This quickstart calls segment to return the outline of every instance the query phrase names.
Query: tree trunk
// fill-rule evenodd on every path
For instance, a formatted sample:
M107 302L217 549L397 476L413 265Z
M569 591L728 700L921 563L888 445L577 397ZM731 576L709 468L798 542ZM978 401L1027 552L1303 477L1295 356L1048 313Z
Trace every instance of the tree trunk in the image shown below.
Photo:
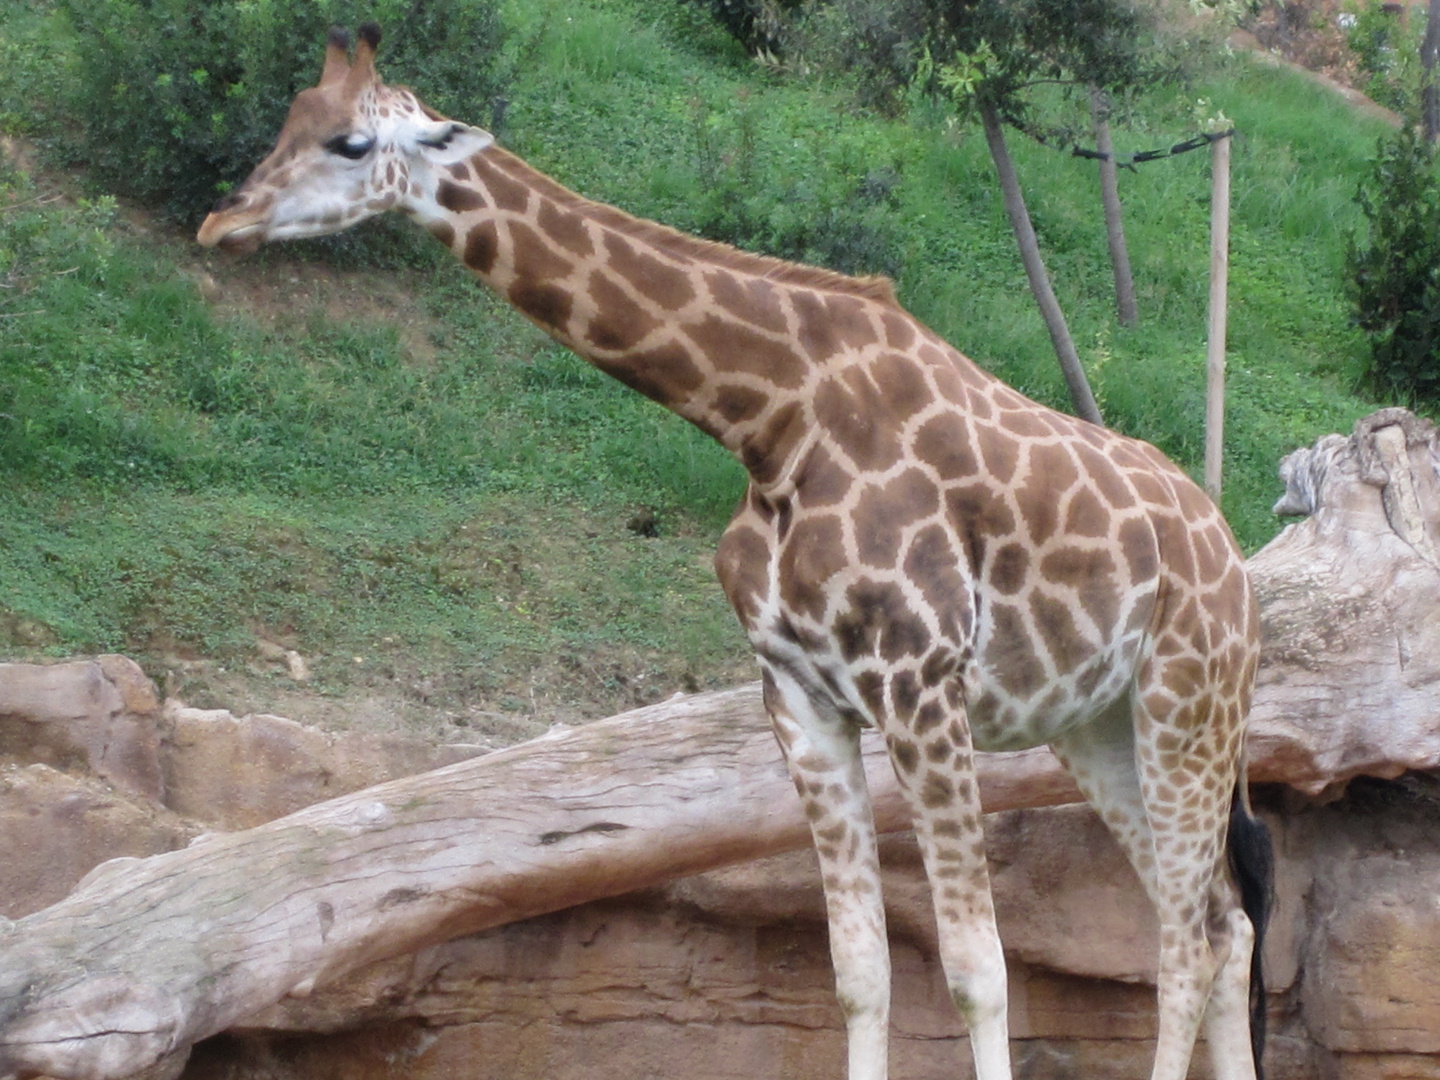
M1429 0L1426 32L1421 50L1422 78L1422 114L1426 137L1432 142L1440 141L1440 0Z
M1101 155L1099 166L1102 199L1115 288L1118 321L1124 326L1132 327L1138 324L1138 310L1124 229L1116 166L1108 119L1109 105L1107 95L1099 87L1091 87L1092 123L1097 149Z
M979 107L986 138L997 172L1006 208L1033 294L1047 326L1076 414L1088 421L1103 426L1103 421L1068 329L1063 313L1052 289L1014 167L1009 155L1000 118L992 105L982 102Z
M183 850L102 864L65 900L14 923L0 923L0 1077L120 1078L146 1070L157 1079L180 1067L191 1044L287 997L301 998L367 963L492 926L808 844L808 827L771 735L756 686L664 703L309 807L251 830L202 837ZM1385 410L1358 423L1353 437L1329 436L1285 459L1286 493L1276 512L1306 515L1249 562L1266 631L1248 744L1251 782L1284 783L1318 795L1359 774L1385 776L1440 767L1440 455L1434 426L1400 410ZM982 801L988 811L1078 801L1078 791L1048 750L976 755ZM866 765L880 831L904 830L909 821L879 738L866 734Z

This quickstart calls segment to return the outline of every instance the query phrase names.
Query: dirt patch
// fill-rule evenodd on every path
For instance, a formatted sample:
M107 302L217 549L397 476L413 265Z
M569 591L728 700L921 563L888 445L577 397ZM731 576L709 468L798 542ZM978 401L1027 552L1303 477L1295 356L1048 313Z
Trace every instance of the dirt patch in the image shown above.
M1350 48L1341 17L1347 13L1341 3L1331 0L1306 0L1302 2L1268 4L1246 24L1246 29L1260 48L1308 70L1326 75L1342 85L1354 88L1362 78L1358 58Z
M435 340L441 332L439 324L428 317L422 295L422 275L414 271L388 270L382 272L338 269L322 262L304 261L268 252L259 257L233 256L222 253L201 253L197 246L197 259L187 272L203 295L221 317L245 317L271 329L296 330L319 315L331 323L379 323L396 329L406 361L424 366L433 363L436 355Z
M331 678L321 687L296 681L282 662L266 659L258 647L252 660L237 664L174 655L143 658L143 664L167 694L199 707L228 709L236 714L269 713L325 729L403 735L500 747L539 735L556 724L579 724L664 700L676 694L727 688L758 677L752 658L742 653L705 663L631 647L599 644L580 651L522 653L490 666L440 665L425 654L398 650L390 654L350 657L344 685ZM328 659L343 666L347 657Z

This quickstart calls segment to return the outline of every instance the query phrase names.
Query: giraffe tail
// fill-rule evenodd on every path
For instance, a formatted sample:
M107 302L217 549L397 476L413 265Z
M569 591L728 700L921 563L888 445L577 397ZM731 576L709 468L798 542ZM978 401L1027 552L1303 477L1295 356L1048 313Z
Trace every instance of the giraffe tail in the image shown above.
M1250 987L1251 1042L1257 1080L1263 1080L1263 1052L1266 1034L1266 995L1262 963L1264 939L1273 901L1274 856L1271 836L1268 827L1252 812L1244 767L1233 796L1227 839L1230 868L1241 895L1241 904L1254 929L1254 946L1251 960Z

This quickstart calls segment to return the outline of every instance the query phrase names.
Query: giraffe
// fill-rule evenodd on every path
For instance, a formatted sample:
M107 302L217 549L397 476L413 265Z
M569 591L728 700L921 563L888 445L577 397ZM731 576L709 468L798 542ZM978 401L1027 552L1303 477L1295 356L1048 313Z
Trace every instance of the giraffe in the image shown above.
M499 147L489 132L439 116L406 88L383 84L374 65L380 29L362 25L352 60L348 33L332 30L319 84L297 95L273 150L200 226L200 244L247 252L266 241L331 233L390 209L408 215L454 253L478 278L563 345L718 439L748 470L748 491L717 546L716 573L759 659L765 704L811 828L822 874L838 1000L846 1022L849 1080L886 1077L890 972L875 831L857 740L863 726L881 731L912 817L932 890L946 984L969 1030L977 1080L1009 1080L1006 970L989 885L973 752L1051 745L1121 845L1159 913L1158 1032L1151 1080L1183 1080L1202 1028L1218 1080L1251 1080L1260 1074L1265 1007L1258 952L1269 900L1269 838L1246 798L1242 737L1258 658L1257 613L1240 552L1216 506L1155 448L1036 404L979 368L900 307L888 280L845 276L708 243L577 195Z

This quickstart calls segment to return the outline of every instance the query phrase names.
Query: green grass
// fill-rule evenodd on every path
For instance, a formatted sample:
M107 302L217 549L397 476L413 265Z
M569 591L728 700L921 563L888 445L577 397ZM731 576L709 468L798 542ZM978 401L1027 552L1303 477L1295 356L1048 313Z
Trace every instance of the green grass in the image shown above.
M707 568L708 554L744 483L739 467L698 432L565 353L450 265L388 242L384 229L328 250L349 275L379 252L385 281L400 280L417 307L400 320L373 305L341 318L317 304L274 304L270 320L218 315L194 284L203 271L296 292L323 275L315 244L262 253L243 266L204 260L186 238L136 233L108 200L45 202L55 177L39 185L13 171L0 176L0 464L10 482L0 498L0 639L12 652L129 649L151 659L178 652L241 660L259 633L282 634L316 659L321 687L339 692L360 677L353 656L478 674L469 686L516 686L542 657L571 657L578 695L607 650L646 658L689 686L731 675L746 651ZM1019 264L981 137L923 116L890 121L855 108L847 87L819 78L785 78L757 67L691 6L620 0L510 4L516 72L503 138L514 149L580 192L677 226L854 269L892 269L906 306L976 360L1043 402L1064 406L1063 386ZM1351 198L1379 131L1304 79L1236 61L1197 89L1235 121L1226 512L1249 550L1274 535L1275 468L1283 453L1350 424L1377 404L1349 393L1364 343L1348 324L1342 262L1346 232L1360 222ZM1142 321L1133 331L1115 326L1095 167L1013 137L1012 148L1061 302L1110 424L1156 443L1193 471L1201 461L1210 181L1203 151L1145 166L1121 176ZM0 4L0 123L42 138L23 96L39 94L37 55L62 48L25 5ZM1172 101L1145 102L1139 129L1115 132L1121 152L1169 144L1191 132ZM639 537L625 525L639 508L659 520L659 537ZM370 287L354 279L346 295L364 300Z
M689 659L677 667L699 685L707 672L731 663L737 646L724 601L708 584L708 535L671 528L662 542L637 536L619 519L582 505L502 495L423 493L293 497L214 490L199 495L145 490L136 497L63 487L0 496L0 550L5 551L5 607L47 630L52 644L137 648L148 655L246 656L258 636L296 640L307 653L323 642L315 667L321 689L343 686L353 676L353 659L418 654L446 667L514 669L556 653L583 653L599 644Z

